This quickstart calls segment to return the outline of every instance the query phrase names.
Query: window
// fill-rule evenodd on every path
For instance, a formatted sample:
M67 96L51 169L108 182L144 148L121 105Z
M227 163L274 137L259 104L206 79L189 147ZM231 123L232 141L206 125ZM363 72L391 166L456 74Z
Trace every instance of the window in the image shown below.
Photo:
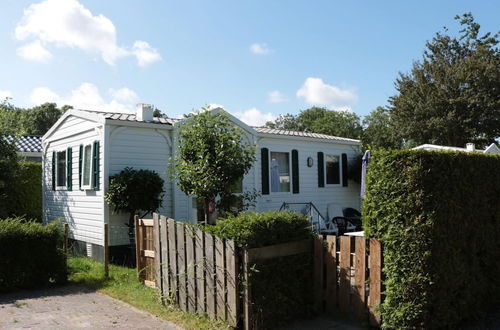
M59 187L65 187L66 185L66 151L61 151L56 153L56 165L57 163L56 170L56 186Z
M326 183L329 184L340 184L340 163L339 156L330 155L326 155L325 157L326 171Z
M290 192L290 166L289 153L285 152L271 152L271 161L270 168L271 176L271 192Z
M82 171L82 187L85 189L90 189L92 188L92 184L91 180L92 176L92 145L88 144L90 145L85 145L83 149Z

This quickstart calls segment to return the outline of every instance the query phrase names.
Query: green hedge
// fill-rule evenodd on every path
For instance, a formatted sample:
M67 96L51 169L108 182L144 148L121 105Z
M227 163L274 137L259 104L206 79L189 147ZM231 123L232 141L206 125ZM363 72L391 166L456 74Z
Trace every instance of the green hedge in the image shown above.
M20 218L8 218L10 219L0 220L0 291L7 291L15 289L41 287L53 283L65 283L67 278L66 257L62 249L63 233L60 227L54 222L46 226L35 222L26 222Z
M250 281L252 289L253 308L255 325L260 328L270 328L286 324L293 320L310 316L313 311L313 297L312 293L313 275L313 259L311 254L300 254L297 255L261 261L255 264L250 275ZM312 238L311 225L306 216L292 212L268 212L266 213L242 213L236 217L232 216L226 219L219 219L215 226L206 226L205 230L217 236L233 240L240 248L253 248Z
M473 318L498 305L500 297L500 157L474 153L412 151L391 151L374 153L368 169L367 184L367 194L363 204L363 223L368 236L379 238L383 244L385 287L385 301L381 307L384 328L429 328L452 327L463 320Z
M22 216L26 218L41 222L42 218L42 164L35 162L19 162L15 177L12 183L7 187L8 201L8 214L11 216Z

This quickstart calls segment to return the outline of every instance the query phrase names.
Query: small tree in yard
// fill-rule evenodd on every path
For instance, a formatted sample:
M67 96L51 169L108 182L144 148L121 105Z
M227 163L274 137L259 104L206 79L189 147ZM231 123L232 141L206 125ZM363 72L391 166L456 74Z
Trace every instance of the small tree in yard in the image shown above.
M129 167L127 167L118 174L110 177L110 183L108 192L104 196L105 201L110 205L114 207L114 212L124 212L129 213L129 236L133 237L134 218L135 214L141 211L147 213L156 211L161 206L164 180L155 171L147 170L135 170Z
M183 192L189 195L196 195L204 201L205 222L213 224L215 222L211 215L214 211L216 198L226 192L249 171L255 159L255 148L243 142L243 131L231 122L227 114L222 111L214 113L203 107L200 112L188 116L180 127L179 132L179 147L176 153L174 161L175 172L173 176Z

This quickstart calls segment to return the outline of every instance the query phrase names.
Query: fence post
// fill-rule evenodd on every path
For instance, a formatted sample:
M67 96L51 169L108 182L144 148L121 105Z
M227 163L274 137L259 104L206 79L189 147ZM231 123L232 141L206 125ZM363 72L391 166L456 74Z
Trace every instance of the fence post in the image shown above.
M135 215L134 219L135 231L135 238L136 256L136 260L137 276L140 281L141 278L141 267L140 244L140 240L141 238L139 234L139 219L138 215Z
M245 249L243 252L243 266L244 288L244 302L243 300L244 308L244 329L248 330L253 328L252 311L252 303L251 292L249 271L249 259L248 250Z
M68 240L69 228L67 223L65 223L64 226L64 251L67 257L68 251Z
M104 224L104 276L106 279L109 278L109 233L108 224Z

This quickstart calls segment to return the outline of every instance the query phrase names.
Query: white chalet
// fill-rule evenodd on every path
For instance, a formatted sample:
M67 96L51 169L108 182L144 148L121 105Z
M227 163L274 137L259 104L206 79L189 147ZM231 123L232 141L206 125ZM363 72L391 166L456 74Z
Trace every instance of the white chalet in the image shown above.
M151 106L139 105L136 113L111 113L72 109L66 112L43 137L43 214L45 223L64 217L69 224L70 236L84 250L97 259L102 259L103 229L105 222L110 226L110 254L116 253L130 244L125 225L129 216L122 214L114 214L112 207L108 206L102 197L108 188L109 177L118 173L126 167L154 170L164 179L164 198L159 213L178 220L193 223L197 221L196 197L185 195L167 174L169 158L175 153L177 141L176 130L183 121L166 118L153 118ZM256 189L260 193L255 206L256 211L278 210L285 203L313 203L322 214L326 215L328 207L333 203L342 207L360 208L359 184L347 180L347 167L349 162L360 153L361 142L357 140L312 133L281 130L248 126L229 114L230 119L243 130L248 141L257 146L256 162L250 171L243 179L243 191Z

